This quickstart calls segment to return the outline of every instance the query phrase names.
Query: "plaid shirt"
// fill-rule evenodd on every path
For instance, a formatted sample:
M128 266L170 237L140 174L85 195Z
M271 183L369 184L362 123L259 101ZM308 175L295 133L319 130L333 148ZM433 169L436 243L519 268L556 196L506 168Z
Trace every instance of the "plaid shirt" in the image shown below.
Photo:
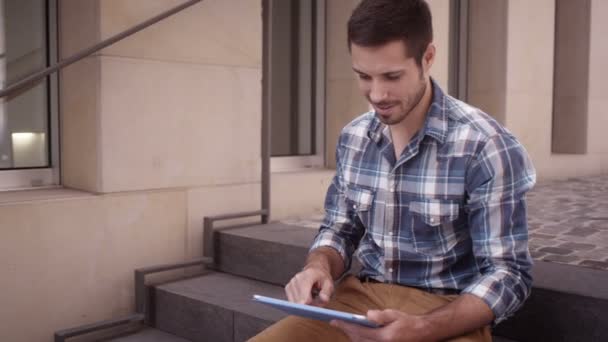
M325 200L325 218L311 248L326 246L336 249L345 261L346 270L350 268L352 256L355 252L362 265L361 276L368 276L381 281L416 287L435 292L469 293L483 299L494 312L496 324L514 313L529 295L532 281L530 273L532 262L529 252L525 194L535 184L535 171L524 148L509 131L483 112L447 95L433 81L433 99L423 127L412 139L401 155L396 159L388 127L380 122L372 111L360 116L343 129L337 147L337 169Z

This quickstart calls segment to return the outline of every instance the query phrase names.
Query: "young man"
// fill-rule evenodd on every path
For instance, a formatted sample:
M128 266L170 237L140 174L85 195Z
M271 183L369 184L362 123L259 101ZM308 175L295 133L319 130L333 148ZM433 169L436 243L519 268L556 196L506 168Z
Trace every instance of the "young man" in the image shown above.
M353 13L348 24L348 40L354 69L362 92L374 109L351 122L342 130L337 148L337 169L325 201L326 217L313 244L305 267L285 286L289 301L326 306L335 309L365 314L384 327L375 329L335 321L330 324L289 316L255 337L255 341L437 341L492 341L488 324L500 322L515 312L529 295L531 284L531 260L528 250L525 194L535 184L535 172L526 152L511 133L485 113L445 94L428 75L435 57L430 10L424 0L363 0ZM358 276L347 276L334 288L334 282L349 268L354 251L363 266ZM319 295L313 298L313 290L319 290Z

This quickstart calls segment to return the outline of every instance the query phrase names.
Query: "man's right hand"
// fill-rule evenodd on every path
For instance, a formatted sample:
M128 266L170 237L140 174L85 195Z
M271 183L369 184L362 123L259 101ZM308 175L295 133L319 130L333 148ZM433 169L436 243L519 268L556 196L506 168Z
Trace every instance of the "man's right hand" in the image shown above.
M329 270L319 265L307 265L302 271L295 275L285 287L286 293L288 300L295 303L319 306L324 306L329 302L334 290L334 282ZM312 292L319 294L315 296Z

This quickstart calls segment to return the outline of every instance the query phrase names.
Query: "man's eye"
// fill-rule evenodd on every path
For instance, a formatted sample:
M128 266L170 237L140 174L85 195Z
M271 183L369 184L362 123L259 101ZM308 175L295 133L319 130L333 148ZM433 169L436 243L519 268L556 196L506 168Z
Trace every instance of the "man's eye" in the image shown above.
M388 75L386 76L387 80L394 81L399 80L401 76L402 75Z
M370 76L366 75L358 74L359 79L364 80L370 80Z

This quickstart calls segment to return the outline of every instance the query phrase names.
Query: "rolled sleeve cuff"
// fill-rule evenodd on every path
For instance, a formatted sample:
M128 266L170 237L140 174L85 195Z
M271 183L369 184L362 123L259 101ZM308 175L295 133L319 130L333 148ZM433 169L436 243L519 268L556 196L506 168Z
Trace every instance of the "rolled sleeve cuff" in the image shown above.
M345 239L330 231L325 231L318 234L309 250L309 253L316 249L320 247L329 247L335 249L339 254L342 258L344 262L345 270L347 270L350 268L351 258L347 251Z
M471 294L483 300L490 308L494 314L495 318L492 325L496 325L509 317L521 306L522 302L517 298L513 292L504 285L505 281L504 278L509 276L503 271L497 271L497 272L483 276L463 290L460 294Z

